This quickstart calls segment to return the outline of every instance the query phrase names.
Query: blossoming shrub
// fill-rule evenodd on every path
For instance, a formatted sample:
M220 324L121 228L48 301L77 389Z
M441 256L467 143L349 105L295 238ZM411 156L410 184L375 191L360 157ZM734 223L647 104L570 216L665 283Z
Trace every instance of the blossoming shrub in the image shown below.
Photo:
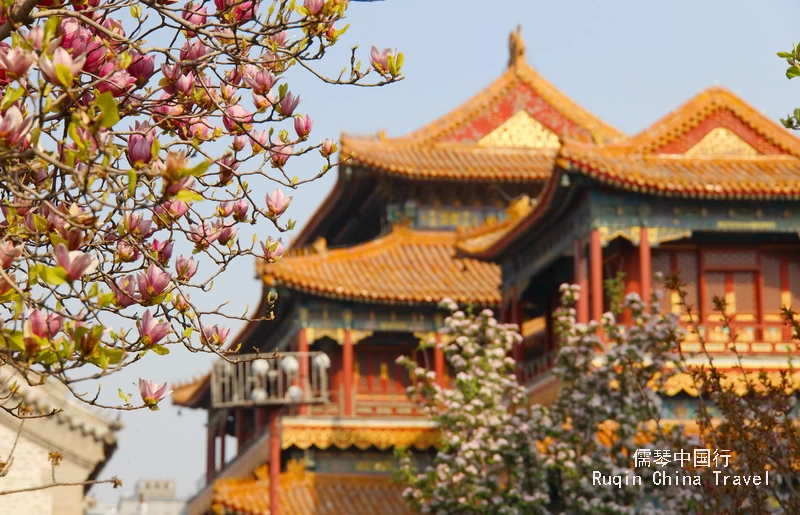
M399 479L408 485L403 494L414 508L424 513L471 513L516 514L561 512L578 513L686 512L698 503L699 493L689 487L655 488L652 475L656 469L671 475L677 469L673 463L661 468L635 467L633 456L637 449L691 447L677 428L653 427L659 416L660 398L648 387L666 379L666 364L673 360L675 346L684 334L673 314L660 314L657 302L648 311L636 294L625 298L619 309L629 309L637 323L627 328L617 324L614 313L607 313L600 322L577 324L573 306L578 294L577 287L562 286L563 306L555 313L555 330L562 347L553 373L562 382L558 398L552 407L531 405L527 390L516 381L514 360L508 356L513 345L522 342L516 325L499 324L489 309L472 316L447 299L442 305L451 312L440 332L447 341L441 344L455 376L447 389L438 387L435 374L407 358L399 359L416 378L408 393L439 426L443 437L433 464L419 471L402 451ZM601 487L591 484L594 471L605 475L642 476L643 486L629 488ZM606 338L597 336L601 326Z

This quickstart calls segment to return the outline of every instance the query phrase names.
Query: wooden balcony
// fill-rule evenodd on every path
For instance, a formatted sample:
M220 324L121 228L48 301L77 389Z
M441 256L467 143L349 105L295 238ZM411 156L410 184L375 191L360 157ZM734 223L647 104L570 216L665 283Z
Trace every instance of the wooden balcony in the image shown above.
M330 360L326 354L321 352L285 352L274 358L260 357L256 359L256 355L238 355L233 362L221 360L213 365L211 373L211 400L213 408L250 407L276 405L324 404L329 401L329 376Z

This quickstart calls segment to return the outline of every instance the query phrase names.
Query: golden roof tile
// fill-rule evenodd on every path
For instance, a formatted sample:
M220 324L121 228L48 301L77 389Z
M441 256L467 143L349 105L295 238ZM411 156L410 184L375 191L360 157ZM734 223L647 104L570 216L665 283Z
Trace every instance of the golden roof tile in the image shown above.
M400 304L434 304L447 297L460 302L473 302L484 305L497 305L500 301L500 270L496 265L467 258L457 257L455 253L456 233L452 231L420 231L396 224L390 233L373 241L347 248L327 250L323 253L312 253L307 249L286 255L280 262L272 264L259 263L258 272L268 284L285 287L321 296L369 302Z
M409 515L413 512L401 497L402 487L393 483L388 476L345 474L324 474L305 471L303 464L290 463L287 472L282 474L279 481L281 513L288 515L337 515L341 514L356 515L364 514ZM230 510L241 515L269 515L269 482L265 470L258 470L253 478L220 479L215 482L212 509L217 511Z
M492 246L526 218L533 208L534 204L528 196L524 195L518 199L512 202L507 211L507 217L500 221L489 222L473 227L458 230L457 245L458 250L468 255L477 253Z

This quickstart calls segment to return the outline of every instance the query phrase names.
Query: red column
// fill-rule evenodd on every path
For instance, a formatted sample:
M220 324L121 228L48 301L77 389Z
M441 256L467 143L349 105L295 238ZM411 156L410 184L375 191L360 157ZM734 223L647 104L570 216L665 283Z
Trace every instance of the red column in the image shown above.
M234 415L234 429L235 437L237 441L237 455L240 453L245 443L245 412L243 408L236 408Z
M593 229L590 238L590 262L591 318L597 322L601 319L603 311L603 301L604 297L602 269L602 250L600 238L599 229Z
M437 382L443 389L446 384L446 377L445 356L443 351L439 346L442 340L440 334L436 333L435 337L436 345L434 352L434 367L437 379Z
M301 354L299 358L299 380L300 386L303 390L305 396L309 395L308 388L310 388L309 379L309 358L307 354L309 351L309 347L305 328L301 328L298 333L297 338L297 346L298 350ZM308 404L302 404L299 408L300 415L307 415L309 410ZM305 355L301 353L306 353Z
M279 515L279 490L281 442L280 433L279 410L276 408L269 411L269 429L270 433L269 440L269 477L270 499L270 515Z
M580 323L587 323L589 320L589 288L587 262L583 246L583 242L576 239L574 253L574 275L576 284L580 287L579 298L577 304L577 321Z
M783 254L780 259L780 272L781 294L781 307L792 307L791 299L789 275L789 259L787 255ZM789 342L792 337L792 330L791 326L784 324L782 332L783 340ZM784 303L784 300L789 300L789 303Z
M652 284L651 250L647 227L640 227L640 234L639 257L639 262L641 294L643 301L650 303Z
M227 413L225 413L218 428L218 432L220 439L220 451L219 470L223 470L225 466L226 462L226 443L227 421Z
M217 429L213 423L209 422L207 428L207 484L211 484L214 478L216 471L216 448L215 441L217 434Z
M350 329L345 329L344 336L344 341L342 350L343 362L343 368L344 396L344 416L353 416L353 392L354 370L354 361L353 348Z

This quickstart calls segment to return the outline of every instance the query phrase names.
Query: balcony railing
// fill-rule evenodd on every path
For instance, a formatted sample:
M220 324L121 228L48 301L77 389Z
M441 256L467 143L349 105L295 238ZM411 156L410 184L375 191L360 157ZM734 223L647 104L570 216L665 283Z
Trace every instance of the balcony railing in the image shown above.
M271 405L305 404L324 403L328 401L328 387L330 360L327 355L321 352L285 352L276 357L249 355L236 356L232 362L221 360L213 365L211 375L211 395L212 407L217 408Z

